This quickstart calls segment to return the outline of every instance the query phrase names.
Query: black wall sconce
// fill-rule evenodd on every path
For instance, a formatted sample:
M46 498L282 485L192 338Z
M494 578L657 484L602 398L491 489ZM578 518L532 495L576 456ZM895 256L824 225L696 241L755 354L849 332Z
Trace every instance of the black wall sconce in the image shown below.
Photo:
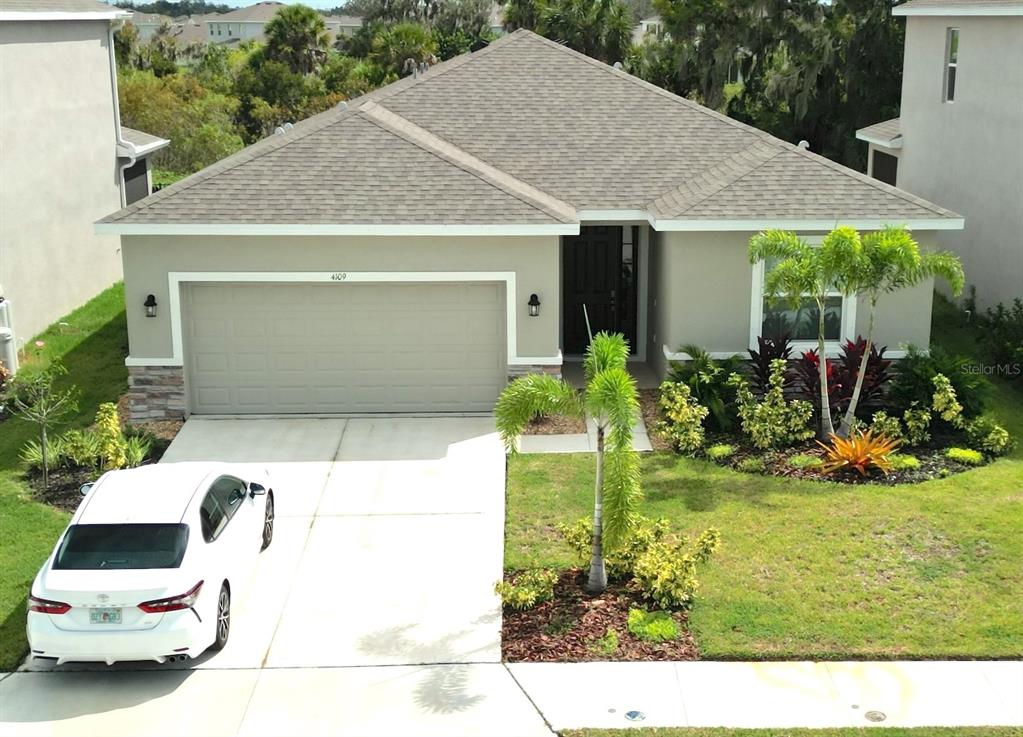
M155 297L153 294L149 294L144 303L146 317L152 318L157 316L157 302Z
M534 317L539 316L541 303L536 292L530 295L528 303L529 316Z

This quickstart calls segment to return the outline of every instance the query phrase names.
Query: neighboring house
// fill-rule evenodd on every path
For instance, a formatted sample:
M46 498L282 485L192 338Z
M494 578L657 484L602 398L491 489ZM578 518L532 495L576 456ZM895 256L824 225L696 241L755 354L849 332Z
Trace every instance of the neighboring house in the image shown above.
M867 174L921 196L941 202L966 216L965 230L940 234L938 245L956 251L963 263L968 283L976 286L978 303L983 307L1023 296L1023 2L1019 0L913 0L892 10L907 19L900 117L859 130L856 137L869 143Z
M938 231L963 227L961 216L698 105L523 29L473 54L463 55L301 122L98 222L97 232L121 236L128 310L130 410L138 420L202 413L488 412L509 377L527 372L560 372L564 361L580 361L590 329L620 331L629 337L636 362L647 362L660 376L683 343L699 344L716 355L745 352L761 333L785 325L803 345L811 345L817 320L808 311L764 303L763 268L747 261L748 240L763 228L786 228L815 239L840 223L867 230L904 222L926 248L934 245ZM926 283L883 299L875 338L897 355L902 343L929 343L932 284ZM867 309L839 295L828 302L828 350L866 330Z
M339 36L349 37L355 34L358 30L362 28L363 22L362 17L352 16L325 16L324 21L331 38L335 39Z
M661 33L663 28L661 17L658 14L650 17L643 19L634 27L632 37L634 43L641 43L645 37L649 34L657 35Z
M139 41L145 43L149 41L164 22L174 26L171 17L162 15L143 13L131 10L126 10L130 17L126 20L134 25L138 32Z
M252 5L240 8L206 19L207 41L213 43L225 43L249 40L265 41L264 25L271 20L280 8L285 7L285 3L267 0Z
M207 21L221 17L216 13L196 15L175 19L173 26L175 37L179 47L186 47L193 44L207 44L211 42L210 36L207 26Z
M119 127L112 39L113 25L127 18L125 11L91 0L0 0L0 265L0 294L10 302L9 319L19 345L121 277L121 263L118 238L94 234L92 223L104 213L149 195L147 156L168 142Z

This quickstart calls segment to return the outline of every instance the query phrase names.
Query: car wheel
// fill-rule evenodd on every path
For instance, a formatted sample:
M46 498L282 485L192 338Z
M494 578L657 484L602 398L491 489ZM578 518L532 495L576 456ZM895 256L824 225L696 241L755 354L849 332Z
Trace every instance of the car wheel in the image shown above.
M262 535L261 550L265 550L272 543L274 528L274 499L272 494L268 494L266 502Z
M216 619L216 634L215 641L213 645L213 650L221 650L226 644L228 640L230 632L231 600L229 587L225 581L221 588L218 600Z

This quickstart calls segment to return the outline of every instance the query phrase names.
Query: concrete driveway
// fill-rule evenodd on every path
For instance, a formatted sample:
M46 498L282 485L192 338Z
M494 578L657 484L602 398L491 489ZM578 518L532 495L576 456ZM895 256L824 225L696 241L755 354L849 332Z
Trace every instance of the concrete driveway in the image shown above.
M502 573L504 454L489 418L381 418L377 419L318 419L188 420L162 462L218 460L258 465L271 472L277 515L274 543L262 554L247 595L235 606L231 639L223 652L184 665L133 663L113 667L31 661L0 683L0 734L137 734L159 724L161 733L241 734L464 735L550 735L548 728L500 661L500 606L492 586Z

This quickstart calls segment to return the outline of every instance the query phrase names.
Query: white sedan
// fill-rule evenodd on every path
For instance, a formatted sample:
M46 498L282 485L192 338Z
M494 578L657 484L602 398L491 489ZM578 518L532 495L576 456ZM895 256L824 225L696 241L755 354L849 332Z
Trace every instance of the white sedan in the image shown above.
M152 465L134 469L107 472L92 487L82 487L85 496L65 532L33 582L28 603L27 632L32 656L58 660L112 662L133 660L180 661L226 644L231 627L231 602L245 585L260 552L273 540L274 495L266 476L224 465L183 463Z

